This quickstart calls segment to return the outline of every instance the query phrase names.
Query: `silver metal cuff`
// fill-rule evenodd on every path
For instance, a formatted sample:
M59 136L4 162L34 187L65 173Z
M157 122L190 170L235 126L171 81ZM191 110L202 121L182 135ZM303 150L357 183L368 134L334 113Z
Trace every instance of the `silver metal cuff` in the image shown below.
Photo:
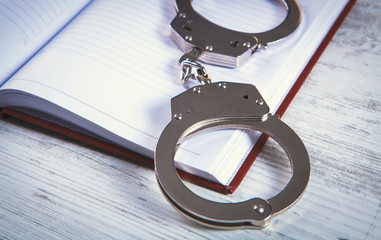
M160 136L155 153L155 169L158 182L164 194L170 203L187 216L206 225L223 228L240 227L262 228L268 224L272 216L290 207L301 197L308 183L310 174L310 167L309 156L303 143L296 133L287 125L281 121L277 115L269 114L268 107L258 91L253 85L220 82L195 87L173 98L171 103L172 107L173 118ZM268 135L278 142L285 151L290 161L293 174L291 179L285 188L277 195L267 200L255 198L242 202L234 203L222 203L210 201L195 194L186 187L177 174L174 163L175 152L182 140L192 135L202 131L222 128L230 128L249 129L259 131Z
M171 36L174 40L185 52L189 52L192 48L196 47L202 51L199 59L207 63L228 67L237 67L254 53L259 47L265 47L269 44L280 40L290 35L300 24L302 16L301 8L297 0L280 0L287 9L287 15L283 22L278 26L271 30L259 33L248 33L231 30L220 26L206 19L192 8L191 0L177 0L177 14L171 23Z

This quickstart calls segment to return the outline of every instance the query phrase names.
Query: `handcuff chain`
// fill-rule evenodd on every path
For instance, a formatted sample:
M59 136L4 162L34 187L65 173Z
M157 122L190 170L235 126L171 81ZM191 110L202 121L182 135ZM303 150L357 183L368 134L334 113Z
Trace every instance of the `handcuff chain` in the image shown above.
M211 82L211 78L206 69L203 65L197 62L197 61L199 57L202 52L200 49L194 48L191 51L183 55L179 60L181 69L181 76L180 81L182 84L186 84L190 78L198 81L201 85L210 84Z

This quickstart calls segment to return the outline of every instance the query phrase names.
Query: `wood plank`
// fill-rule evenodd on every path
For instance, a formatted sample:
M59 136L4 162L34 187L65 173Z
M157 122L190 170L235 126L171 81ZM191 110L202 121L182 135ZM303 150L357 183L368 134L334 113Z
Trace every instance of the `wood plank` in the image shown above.
M203 227L185 218L167 203L160 191L153 171L102 151L11 119L0 120L0 239L28 239L32 238L47 239L127 239L234 239L378 239L381 234L381 106L381 30L380 1L359 0L293 101L283 118L302 138L310 154L312 169L310 183L304 196L293 208L274 218L269 226L261 231L241 230L222 231ZM287 182L290 176L288 164L285 155L274 141L269 141L240 188L231 196L225 196L192 186L195 191L210 199L221 201L237 201L256 196L267 197L277 193Z

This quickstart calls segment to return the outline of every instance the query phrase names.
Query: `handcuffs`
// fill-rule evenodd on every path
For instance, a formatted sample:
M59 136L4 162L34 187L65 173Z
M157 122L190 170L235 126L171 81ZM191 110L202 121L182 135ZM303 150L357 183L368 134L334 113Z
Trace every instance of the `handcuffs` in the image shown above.
M241 228L246 227L258 229L265 227L273 216L285 210L291 206L301 197L307 186L310 174L310 165L308 153L303 143L296 133L287 125L280 120L278 115L272 115L266 103L255 86L248 84L224 82L211 83L211 78L202 65L197 60L225 67L236 67L251 55L259 48L288 36L298 27L301 19L301 10L297 0L281 0L289 11L286 19L276 28L267 32L251 34L233 31L214 24L199 14L192 8L191 0L176 0L178 12L171 24L172 31L171 36L182 49L187 52L180 60L182 71L181 82L187 82L190 78L198 80L201 84L182 93L171 100L172 119L161 135L157 144L155 155L155 171L160 188L167 199L174 207L192 219L206 225L221 228ZM277 195L269 199L252 198L246 201L234 203L223 203L211 201L198 196L186 187L177 174L174 162L175 154L182 140L197 133L210 130L227 128L248 129L263 132L275 140L285 151L290 161L293 175L285 188Z

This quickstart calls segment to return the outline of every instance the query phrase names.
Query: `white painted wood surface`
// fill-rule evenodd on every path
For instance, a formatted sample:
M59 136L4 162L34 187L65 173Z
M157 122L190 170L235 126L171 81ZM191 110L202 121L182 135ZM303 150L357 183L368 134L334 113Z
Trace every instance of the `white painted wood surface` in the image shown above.
M11 119L0 120L0 239L206 239L381 239L381 105L381 0L359 0L299 92L283 118L303 139L310 155L312 168L310 183L304 196L293 208L274 218L269 226L262 230L215 230L196 224L184 217L167 203L160 191L153 171L112 155L24 123ZM257 196L268 197L280 190L286 183L289 176L285 155L274 142L269 141L241 186L233 196L222 196L200 189L194 190L211 199L231 201Z

